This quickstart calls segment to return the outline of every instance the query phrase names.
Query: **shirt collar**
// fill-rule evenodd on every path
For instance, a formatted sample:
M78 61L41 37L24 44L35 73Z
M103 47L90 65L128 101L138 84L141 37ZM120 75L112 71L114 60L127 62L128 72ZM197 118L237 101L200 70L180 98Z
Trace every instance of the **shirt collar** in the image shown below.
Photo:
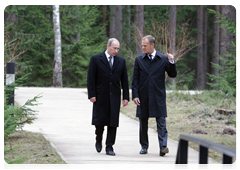
M157 51L154 49L153 53L151 55L154 57L152 57L153 59L156 55ZM144 58L144 57L149 55L150 54L144 54L146 55L143 54L142 58Z
M151 54L154 58L156 54L156 52L155 48L154 50L155 51Z
M106 49L105 54L107 58L107 60L110 56L107 52L107 51Z

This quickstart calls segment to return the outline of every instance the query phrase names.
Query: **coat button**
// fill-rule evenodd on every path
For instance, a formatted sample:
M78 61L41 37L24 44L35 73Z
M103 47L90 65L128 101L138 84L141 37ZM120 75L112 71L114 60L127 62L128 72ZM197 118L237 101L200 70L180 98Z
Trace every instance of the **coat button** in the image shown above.
M110 84L112 84L111 81Z

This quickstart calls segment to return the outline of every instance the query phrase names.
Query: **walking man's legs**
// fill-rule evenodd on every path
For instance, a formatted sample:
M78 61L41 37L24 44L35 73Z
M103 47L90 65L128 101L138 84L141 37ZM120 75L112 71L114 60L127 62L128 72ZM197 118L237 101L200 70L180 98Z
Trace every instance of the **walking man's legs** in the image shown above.
M168 149L167 147L167 143L168 133L166 127L166 122L165 117L160 117L156 118L157 125L158 137L160 152L160 156L163 156L170 151Z
M140 125L139 134L139 140L142 148L140 152L140 154L146 154L147 152L148 146L149 148L148 135L148 118L139 118Z
M116 136L116 132L117 128L116 127L112 127L108 126L107 132L106 147L106 151L113 151L113 147L112 147L115 143Z

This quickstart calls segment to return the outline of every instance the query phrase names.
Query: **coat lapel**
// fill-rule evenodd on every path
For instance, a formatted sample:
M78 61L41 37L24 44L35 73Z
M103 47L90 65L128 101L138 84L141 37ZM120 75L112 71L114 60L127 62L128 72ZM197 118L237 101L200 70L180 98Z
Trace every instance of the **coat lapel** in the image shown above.
M105 51L100 55L101 59L100 59L106 67L110 70L112 69L110 67L108 61L105 54Z
M114 61L112 69L110 68L109 63L105 54L105 51L100 55L101 59L100 59L103 63L108 69L113 71L115 69L119 62L120 61L118 56L116 56L118 55L114 56Z
M146 60L149 60L146 54L144 53L141 54L142 62L141 63L142 64L142 67L146 72L149 72L149 67L148 67L148 64L149 64L148 61L146 61ZM144 61L145 60L145 61Z
M161 57L162 54L158 51L156 49L156 55L153 61L151 62L155 62L151 64L154 64L154 70L151 71L155 72L157 69L158 71L158 68L162 66L162 59L161 61L162 55Z
M115 69L119 62L119 57L116 55L114 58L114 63L113 64L112 71Z

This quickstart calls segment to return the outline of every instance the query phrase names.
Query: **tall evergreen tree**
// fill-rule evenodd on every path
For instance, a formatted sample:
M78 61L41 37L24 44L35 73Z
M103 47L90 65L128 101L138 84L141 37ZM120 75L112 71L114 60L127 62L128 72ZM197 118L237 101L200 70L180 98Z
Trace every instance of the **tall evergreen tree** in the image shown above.
M87 71L89 62L92 55L99 53L103 51L105 47L104 34L104 26L102 22L102 11L99 9L103 9L99 6L93 6L85 5L77 6L61 6L61 30L62 34L63 68L63 78L64 86L73 87L81 87L86 85L87 81Z
M170 5L170 18L169 33L170 33L169 38L169 53L173 54L174 55L175 55L176 41L175 43L176 27L177 11L177 5ZM168 77L168 83L172 85L175 79L175 78Z
M131 42L131 12L130 5L124 6L128 9L126 9L126 15L127 13L126 18L125 20L126 22L127 33L125 42L127 46L130 46Z
M213 43L212 41L213 46L212 59L212 63L217 64L219 64L219 36L220 32L219 31L219 23L215 22L217 21L217 17L215 15L214 18L213 23L214 21L213 30ZM217 76L218 76L219 72L219 71L216 66L215 68L213 64L211 64L211 74ZM217 5L216 4L215 9L218 13L219 11L219 7L221 6ZM212 83L216 84L217 83L218 83L215 78Z
M107 23L106 25L107 19L107 5L103 5L103 17L104 31L104 35L106 38L107 34Z
M103 28L101 13L100 6L71 6L65 5L60 7L60 17L62 49L62 71L63 86L76 87L80 87L86 85L86 81L88 65L91 55L104 51L105 43L103 36ZM10 14L15 14L17 21L16 26L12 28L13 35L17 35L24 39L24 43L18 46L29 49L23 54L21 59L17 61L17 65L21 64L21 70L23 71L15 76L20 77L28 73L27 80L23 83L28 86L52 86L53 78L54 45L53 13L53 6L29 5L30 6L9 6L5 9L5 13Z
M209 12L205 11L203 13L203 81L204 89L206 89L207 81L208 65L209 65L208 50L208 37L207 39L208 35L208 13Z
M232 33L227 33L227 29L224 27L222 27L221 30L220 47L220 56L221 56L226 59L227 59L227 51L230 51L231 47L231 46L229 42L234 41L235 41L235 38ZM222 5L221 8L221 14L226 17L231 19L236 20L236 11L235 7L234 7L230 5ZM223 68L225 66L223 61L221 60L220 59L220 64ZM224 71L222 70L219 71L222 73L224 73Z
M16 63L17 67L19 64L20 66L21 73L16 74L16 78L20 77L27 74L27 79L23 83L28 86L52 86L53 65L54 51L54 40L53 21L51 16L53 12L52 8L46 8L46 6L36 6L32 5L30 6L21 5L17 6L9 6L5 8L5 12L17 16L17 21L15 27L12 28L12 35L21 38L21 43L19 44L19 48L24 48L28 49Z
M115 19L116 15L115 17L116 6L115 5L111 5L110 8L110 31L109 36L112 38L116 37L116 26L115 21L116 23Z
M197 8L197 27L198 31L197 38L198 48L197 65L197 85L198 89L204 89L204 78L203 73L204 75L203 56L203 7L202 5L198 5Z
M120 41L118 42L122 42L122 5L116 5L115 10L115 30L116 28L115 33L116 33L115 38L116 38Z
M226 55L225 57L219 56L220 62L221 60L224 67L223 66L219 64L212 63L212 65L218 69L220 74L216 75L212 74L211 76L209 73L210 78L220 83L208 83L210 86L223 92L227 94L228 95L236 95L236 42L231 40L228 44L230 48L226 49L225 50ZM227 36L231 37L231 36L235 37L236 35L236 21L234 18L232 19L216 11L212 10L209 9L209 12L214 13L218 19L218 21L216 21L220 23L220 28L225 29Z
M143 35L144 19L144 5L135 5L135 17L134 21L137 28L138 35L137 38L137 42L136 47L137 55L141 54L142 53L141 44L142 37L145 35Z

